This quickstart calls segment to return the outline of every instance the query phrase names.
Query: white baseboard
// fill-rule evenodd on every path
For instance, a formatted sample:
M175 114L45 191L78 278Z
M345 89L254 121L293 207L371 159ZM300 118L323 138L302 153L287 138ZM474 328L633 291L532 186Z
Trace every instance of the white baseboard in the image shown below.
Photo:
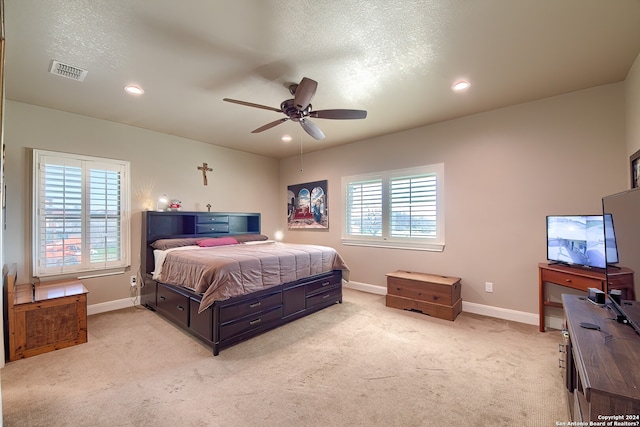
M87 315L90 315L127 308L135 306L134 301L130 298L126 298L124 299L109 301L104 303L92 304L87 307Z
M350 281L348 282L343 282L343 287L356 290L370 293L380 295L386 295L387 291L386 287L364 283L358 282Z
M511 321L533 325L539 325L539 316L536 314L490 306L486 305L463 301L462 304L462 311ZM387 291L386 287L351 281L344 284L344 287L365 292L381 295L386 295ZM562 319L550 317L548 326L555 329L562 329Z
M482 315L532 325L538 325L539 321L539 316L536 314L507 309L463 301L462 306L462 311L470 313Z

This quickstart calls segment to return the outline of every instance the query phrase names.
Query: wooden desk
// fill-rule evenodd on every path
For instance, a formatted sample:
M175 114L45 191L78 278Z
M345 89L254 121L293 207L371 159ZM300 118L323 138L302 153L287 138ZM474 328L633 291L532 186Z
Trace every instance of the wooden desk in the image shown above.
M634 285L634 272L630 269L623 267L619 269L609 275L609 282L607 287L607 278L603 269L588 269L558 264L550 264L545 262L539 264L539 328L540 332L545 332L545 306L561 308L563 304L547 300L546 295L546 283L550 283L586 292L588 288L595 288L607 292L611 289L619 289L623 291L622 299L629 300L635 300Z
M589 421L602 422L602 416L612 415L623 416L618 421L628 421L632 423L639 421L640 411L640 368L640 336L628 325L616 322L614 315L608 308L595 305L584 297L562 294L567 330L566 343L561 343L561 350L564 346L564 357L561 361L565 369L565 381L571 420L585 422L587 426ZM582 323L590 323L599 326L600 330L587 329L579 325ZM637 301L632 304L640 306Z
M87 342L87 290L80 280L67 280L33 285L29 284L15 285L15 275L10 282L13 292L8 293L12 298L8 301L9 345L9 361L12 361Z

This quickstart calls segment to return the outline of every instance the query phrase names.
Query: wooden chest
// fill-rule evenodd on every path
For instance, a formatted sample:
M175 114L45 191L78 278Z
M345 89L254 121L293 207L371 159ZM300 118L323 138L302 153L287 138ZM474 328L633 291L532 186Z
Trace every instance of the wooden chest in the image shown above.
M30 284L15 285L15 275L9 283L13 289L11 293L12 300L8 302L9 344L9 361L12 361L87 342L87 290L80 280L65 280L53 282L41 283L34 286Z
M387 285L386 306L395 308L416 311L436 317L453 321L460 314L462 307L460 278L404 271L397 271L387 274Z

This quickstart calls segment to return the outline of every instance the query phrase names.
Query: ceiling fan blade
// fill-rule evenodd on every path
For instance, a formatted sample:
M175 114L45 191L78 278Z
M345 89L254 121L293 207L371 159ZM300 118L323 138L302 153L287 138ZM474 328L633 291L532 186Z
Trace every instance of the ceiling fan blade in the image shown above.
M311 136L316 140L320 140L325 138L325 136L321 130L312 122L307 119L304 119L304 118L299 121L304 130Z
M309 114L310 117L328 119L363 119L367 117L367 111L363 110L341 109L332 109L328 110L311 111Z
M252 131L251 133L258 133L266 130L276 126L290 119L288 118L283 118L269 123Z
M259 104L252 103L228 98L224 98L223 101L234 103L246 106L258 108L277 112L282 112L282 110L277 108L267 106Z
M310 103L316 91L318 83L311 79L304 77L299 84L295 90L294 103L296 107L300 111L305 109Z

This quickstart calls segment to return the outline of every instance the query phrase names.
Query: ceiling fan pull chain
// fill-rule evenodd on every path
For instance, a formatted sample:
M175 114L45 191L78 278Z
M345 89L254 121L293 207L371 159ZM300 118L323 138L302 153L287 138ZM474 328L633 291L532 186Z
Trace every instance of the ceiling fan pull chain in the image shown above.
M303 144L302 135L300 135L300 171L302 174L303 170Z

